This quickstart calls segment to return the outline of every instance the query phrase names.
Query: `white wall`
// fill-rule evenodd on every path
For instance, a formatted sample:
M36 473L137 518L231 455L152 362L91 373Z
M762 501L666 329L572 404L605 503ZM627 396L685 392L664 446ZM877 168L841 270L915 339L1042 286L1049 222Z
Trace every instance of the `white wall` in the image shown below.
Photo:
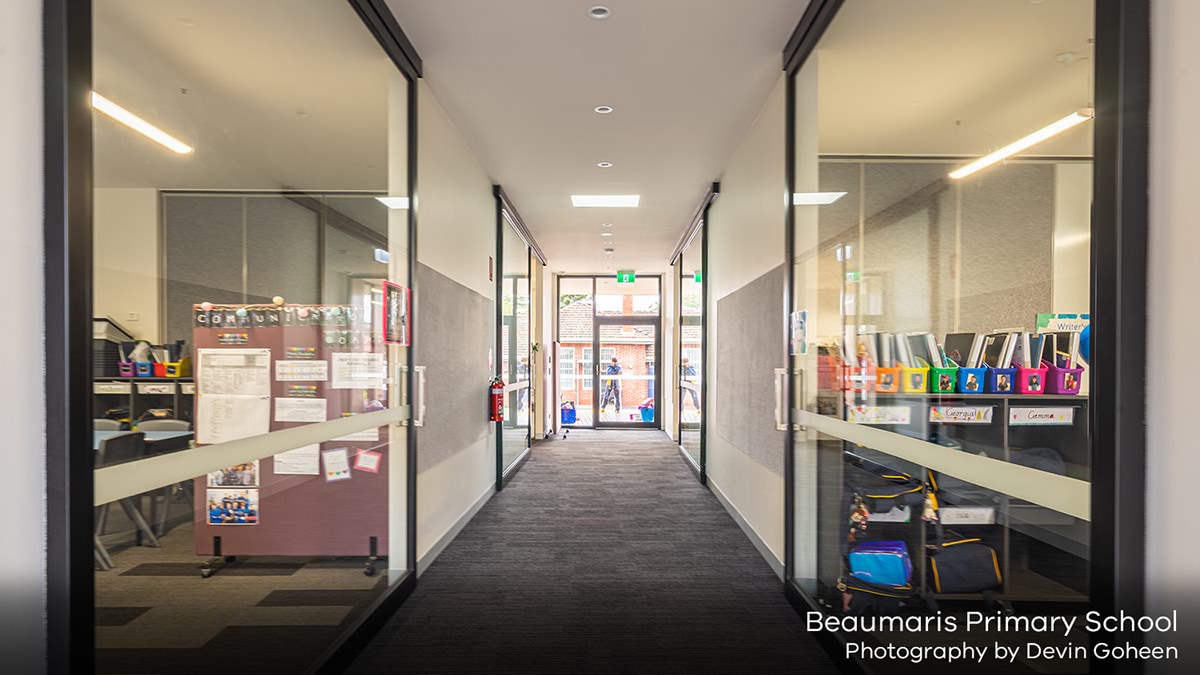
M1192 497L1200 465L1195 436L1195 388L1188 377L1179 377L1180 371L1195 372L1195 337L1200 331L1196 294L1197 270L1196 257L1200 247L1200 204L1195 189L1200 170L1200 130L1194 122L1200 101L1200 43L1194 36L1200 25L1200 3L1175 0L1152 3L1151 137L1148 301L1146 535L1147 591L1151 612L1178 608L1192 626L1182 631L1195 630L1200 584L1196 561L1200 559L1200 540L1187 534L1179 520L1178 508ZM1164 638L1186 652L1182 634ZM1167 663L1163 672L1178 672Z
M158 343L160 334L159 316L160 266L159 245L159 199L157 190L148 188L103 188L94 190L93 217L94 245L94 288L93 315L110 317L136 337ZM143 253L131 255L131 247Z
M418 97L418 201L418 261L495 302L495 287L488 274L488 258L495 255L495 203L492 191L492 182L442 108L426 83L421 80ZM468 447L449 449L450 457L418 475L418 560L425 558L470 511L493 491L496 471L495 436L490 434ZM484 403L487 363L480 364L480 382L464 382L462 386L478 386L481 407ZM421 362L423 352L437 349L438 345L418 345L417 359Z
M0 492L0 511L21 516L6 518L2 529L5 552L0 574L0 648L6 672L35 673L44 669L44 579L45 557L44 482L45 448L44 379L41 355L43 351L43 211L41 3L37 0L6 0L0 4L0 80L4 87L5 103L0 108L0 203L4 217L0 218L0 287L5 289L5 304L12 317L19 317L19 323L6 330L0 357L0 370L6 375L3 402L6 416L21 423L10 425L0 446L0 463L4 468L5 487Z
M703 372L716 375L717 327L721 319L717 306L721 299L784 263L783 234L786 198L784 170L785 113L785 84L782 75L721 178L721 195L710 209L707 281L710 285L708 341L708 361ZM736 512L735 517L744 528L748 527L769 551L765 555L778 572L781 568L784 554L783 541L784 485L781 477L717 435L716 404L707 405L707 473L711 485ZM709 376L708 393L710 402L722 395L717 376ZM771 382L763 382L762 387L771 387Z
M1052 311L1058 313L1087 312L1090 304L1090 271L1091 213L1093 173L1091 163L1061 163L1055 165L1054 229Z

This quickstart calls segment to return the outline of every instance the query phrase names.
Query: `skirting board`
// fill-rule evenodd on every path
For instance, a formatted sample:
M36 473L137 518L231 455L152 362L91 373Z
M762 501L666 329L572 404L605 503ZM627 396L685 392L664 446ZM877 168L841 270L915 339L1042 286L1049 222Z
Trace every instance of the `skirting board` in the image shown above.
M440 554L453 540L470 521L496 493L495 485L493 482L475 503L471 505L446 533L434 544L428 552L417 561L417 576L420 577L433 563Z
M754 529L746 520L723 493L710 476L707 483L710 490L747 536L781 581L784 575L783 564L773 553Z

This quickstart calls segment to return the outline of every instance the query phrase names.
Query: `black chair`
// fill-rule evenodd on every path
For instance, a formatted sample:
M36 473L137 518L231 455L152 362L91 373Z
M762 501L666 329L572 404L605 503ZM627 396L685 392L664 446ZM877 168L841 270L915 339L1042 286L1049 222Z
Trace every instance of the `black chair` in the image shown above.
M151 514L155 522L156 532L159 537L164 536L169 513L169 507L172 495L177 488L191 505L192 501L191 481L187 482L169 485L164 487L152 503ZM191 422L184 420L165 418L152 418L138 422L138 429L143 432L158 431L170 431L187 432L192 430ZM158 501L161 497L161 507Z
M190 422L183 420L160 418L148 419L138 423L138 427L139 431L179 431L183 432L192 430L192 426Z
M97 468L136 460L144 455L144 432L130 432L112 436L101 440L94 456L94 467ZM134 497L127 497L117 501L127 516L134 524L150 546L156 547L161 546L154 532L140 511ZM108 568L112 568L112 560L100 539L106 525L110 503L97 507L96 528L94 534L95 557L103 569L107 563Z

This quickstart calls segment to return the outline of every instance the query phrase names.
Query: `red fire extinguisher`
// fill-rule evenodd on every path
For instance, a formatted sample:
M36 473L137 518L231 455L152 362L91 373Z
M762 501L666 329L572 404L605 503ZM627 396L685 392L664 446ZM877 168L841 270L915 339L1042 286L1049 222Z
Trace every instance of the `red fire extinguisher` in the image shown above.
M490 384L490 421L495 422L502 422L504 419L504 404L505 382L498 376L493 378Z

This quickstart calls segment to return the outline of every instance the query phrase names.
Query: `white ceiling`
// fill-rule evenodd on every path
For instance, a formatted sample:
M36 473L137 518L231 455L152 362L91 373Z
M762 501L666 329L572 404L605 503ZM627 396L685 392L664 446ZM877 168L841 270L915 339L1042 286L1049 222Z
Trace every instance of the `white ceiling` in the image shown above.
M503 186L546 253L552 270L602 272L608 267L649 272L665 270L674 244L710 182L717 178L760 109L780 73L782 48L808 3L795 0L607 0L613 16L600 22L586 16L591 0L387 0L424 60L427 82L494 180ZM574 209L570 194L641 194L642 206L636 209ZM603 255L601 231L612 231L616 254L610 262ZM617 109L611 115L595 115L593 108L604 103ZM612 161L612 169L597 168L599 161ZM602 230L601 222L613 222L614 228Z
M983 155L1090 104L1094 0L852 0L845 3L818 46L819 82L820 152L841 154ZM1027 155L1091 155L1091 124L1086 124L1038 146ZM1074 63L1062 64L1055 58L1066 51L1075 53Z
M100 114L94 117L96 186L101 187L151 187L163 189L248 189L387 190L387 95L389 78L397 77L395 68L346 2L278 0L103 0L94 5L94 90L196 148L192 155L176 155Z

